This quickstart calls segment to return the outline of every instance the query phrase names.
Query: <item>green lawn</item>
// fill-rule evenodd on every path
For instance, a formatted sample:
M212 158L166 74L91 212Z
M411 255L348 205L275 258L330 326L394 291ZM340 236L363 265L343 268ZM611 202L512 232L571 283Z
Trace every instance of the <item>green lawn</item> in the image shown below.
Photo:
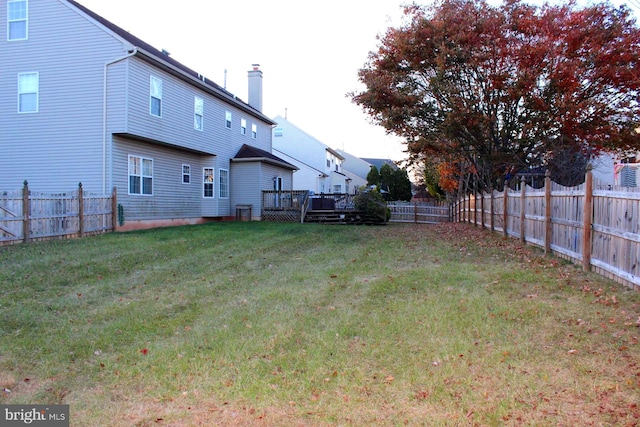
M70 404L72 426L375 426L502 426L637 426L640 422L640 294L514 241L468 225L421 226L392 224L379 227L243 222L179 227L0 248L0 390L0 403Z

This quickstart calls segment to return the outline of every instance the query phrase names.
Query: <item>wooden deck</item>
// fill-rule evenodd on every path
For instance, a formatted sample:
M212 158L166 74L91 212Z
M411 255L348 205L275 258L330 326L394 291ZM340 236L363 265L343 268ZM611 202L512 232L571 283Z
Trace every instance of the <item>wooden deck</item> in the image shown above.
M341 224L378 224L385 223L384 219L370 218L363 213L355 209L353 201L353 195L340 193L312 195L305 191L263 191L262 219L266 221Z

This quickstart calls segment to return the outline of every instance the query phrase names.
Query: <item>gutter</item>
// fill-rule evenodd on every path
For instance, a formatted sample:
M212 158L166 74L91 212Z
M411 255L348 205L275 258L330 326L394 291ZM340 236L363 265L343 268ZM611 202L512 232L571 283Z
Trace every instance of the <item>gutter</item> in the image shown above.
M239 158L241 159L234 158L230 159L230 163L248 163L261 162L274 165L294 171L299 170L295 165L288 164L283 162L279 162L275 160L265 157L253 157L251 158Z

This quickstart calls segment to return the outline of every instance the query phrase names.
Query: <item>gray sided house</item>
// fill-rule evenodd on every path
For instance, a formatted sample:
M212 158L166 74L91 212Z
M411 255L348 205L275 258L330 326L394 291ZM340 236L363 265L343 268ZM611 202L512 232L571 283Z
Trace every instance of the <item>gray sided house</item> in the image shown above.
M260 213L260 190L273 190L274 176L283 189L290 189L294 166L272 156L272 127L275 123L262 113L262 73L257 65L248 73L249 99L246 103L213 82L72 0L7 0L0 9L0 127L0 190L18 190L26 179L33 191L58 192L74 190L81 181L86 192L110 194L115 187L124 215L124 224L119 228L127 229L169 224L193 223L234 216L236 204L253 204L253 216ZM246 157L247 149L253 149L261 155Z

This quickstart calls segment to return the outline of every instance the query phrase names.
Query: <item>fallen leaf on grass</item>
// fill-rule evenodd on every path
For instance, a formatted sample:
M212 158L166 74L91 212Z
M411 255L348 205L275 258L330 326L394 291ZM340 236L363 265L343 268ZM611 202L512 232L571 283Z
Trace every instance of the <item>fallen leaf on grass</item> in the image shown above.
M569 350L567 353L570 355L577 353L577 350L573 349Z

